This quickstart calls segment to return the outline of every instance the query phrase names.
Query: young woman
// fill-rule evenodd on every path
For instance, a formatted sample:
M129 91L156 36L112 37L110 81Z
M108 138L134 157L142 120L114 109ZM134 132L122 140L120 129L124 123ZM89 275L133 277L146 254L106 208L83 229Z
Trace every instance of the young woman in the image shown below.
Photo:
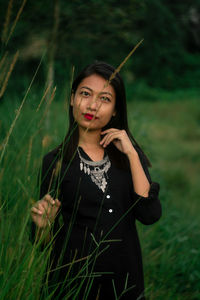
M46 228L50 228L55 235L52 256L52 269L58 269L50 273L49 285L58 288L54 299L64 299L65 294L71 295L68 299L131 299L144 299L144 287L141 252L135 223L136 219L146 225L155 223L161 216L161 206L158 198L159 184L152 182L148 171L149 161L131 134L128 127L125 90L122 79L118 73L112 76L115 70L112 66L102 62L97 62L86 67L73 82L69 112L69 130L63 143L44 157L41 178L40 200L32 207L31 212L33 223L33 233L36 228L40 235L44 234ZM62 225L59 221L62 216Z

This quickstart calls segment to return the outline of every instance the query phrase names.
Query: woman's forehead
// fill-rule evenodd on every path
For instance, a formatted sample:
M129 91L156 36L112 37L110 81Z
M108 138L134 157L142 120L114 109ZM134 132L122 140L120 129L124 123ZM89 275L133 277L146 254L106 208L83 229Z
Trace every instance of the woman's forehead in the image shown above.
M104 79L104 78L97 74L93 74L89 76L84 78L80 83L78 87L79 89L87 87L93 91L99 93L103 92L107 92L111 94L113 96L115 96L115 91L112 85L110 84L108 84L108 80Z

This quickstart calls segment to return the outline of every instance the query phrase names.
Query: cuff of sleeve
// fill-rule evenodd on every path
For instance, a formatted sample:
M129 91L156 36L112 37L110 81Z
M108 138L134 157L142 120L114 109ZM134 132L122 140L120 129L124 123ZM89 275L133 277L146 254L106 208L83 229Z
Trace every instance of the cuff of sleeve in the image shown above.
M153 182L152 182L150 186L149 195L150 198L157 198L159 193L160 187L159 183Z
M136 193L135 194L137 197L138 198L151 200L149 199L157 199L158 197L159 192L160 188L160 187L159 183L155 182L151 182L149 191L148 195L149 193L148 197L143 197L143 196Z
M135 218L145 225L150 225L156 222L160 219L162 212L161 205L158 196L160 188L159 184L155 182L152 182L150 188L148 197L142 197L136 194L138 200L135 206L134 212L135 214Z

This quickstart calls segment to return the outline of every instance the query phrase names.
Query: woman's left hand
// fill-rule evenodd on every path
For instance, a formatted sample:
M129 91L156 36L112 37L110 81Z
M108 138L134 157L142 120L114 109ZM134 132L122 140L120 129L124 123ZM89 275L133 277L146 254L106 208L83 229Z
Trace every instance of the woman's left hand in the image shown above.
M116 147L119 150L128 156L132 154L137 154L137 153L125 130L121 130L113 128L112 128L101 132L102 135L105 135L101 141L100 143L104 148L112 142Z

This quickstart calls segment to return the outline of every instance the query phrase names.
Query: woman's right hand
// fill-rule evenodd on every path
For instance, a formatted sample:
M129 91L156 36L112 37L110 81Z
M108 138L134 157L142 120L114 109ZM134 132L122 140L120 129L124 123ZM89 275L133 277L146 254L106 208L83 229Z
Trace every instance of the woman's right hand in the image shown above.
M45 228L48 225L53 222L56 216L61 205L61 203L58 199L54 200L49 194L46 194L43 198L35 203L36 204L32 206L31 211L31 215L32 219L37 226L41 228Z

